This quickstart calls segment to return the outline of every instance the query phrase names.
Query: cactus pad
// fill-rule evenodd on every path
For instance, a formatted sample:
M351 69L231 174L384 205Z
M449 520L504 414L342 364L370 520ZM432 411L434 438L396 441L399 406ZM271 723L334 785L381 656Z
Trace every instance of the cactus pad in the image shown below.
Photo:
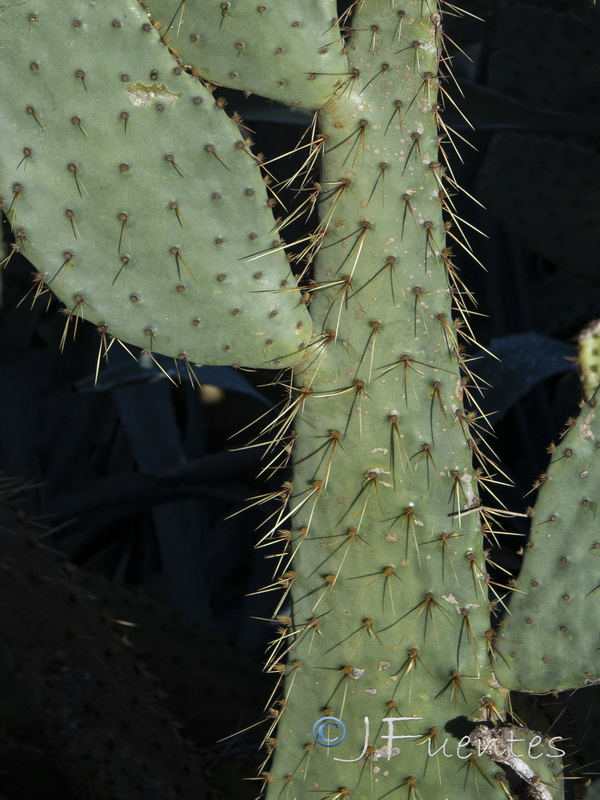
M553 451L548 471L540 479L541 486L535 509L532 530L523 565L498 645L495 672L502 685L517 690L539 692L553 691L597 683L600 678L600 631L597 623L600 600L600 547L597 517L600 461L600 420L596 400L592 399L582 409L577 420L572 422L568 432Z
M13 228L17 248L39 269L38 291L52 290L64 302L68 328L74 330L80 317L93 321L101 332L153 351L198 362L270 367L296 362L311 332L309 316L299 303L294 280L279 244L260 171L243 134L200 80L181 70L142 11L126 2L19 5L0 3L1 94L6 100L1 120L0 191L2 207Z
M336 4L330 0L295 0L291 2L278 1L262 4L247 0L224 1L211 0L152 0L149 4L151 17L156 20L170 45L186 64L191 64L200 71L204 79L228 87L258 94L295 107L318 108L328 100L342 81L348 68L338 27L331 19L336 17Z

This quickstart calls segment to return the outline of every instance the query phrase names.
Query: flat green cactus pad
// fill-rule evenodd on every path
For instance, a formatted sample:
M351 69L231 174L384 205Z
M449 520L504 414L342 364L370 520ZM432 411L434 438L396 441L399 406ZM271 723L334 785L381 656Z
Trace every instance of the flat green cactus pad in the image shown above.
M348 65L336 22L336 4L334 0L280 0L262 4L253 0L233 0L229 3L218 0L150 0L145 4L170 45L185 62L197 68L205 79L221 85L254 93L297 107L318 109L329 99L348 73Z
M502 685L516 690L546 692L598 683L600 679L600 629L598 625L598 613L600 605L600 532L598 521L600 462L600 417L595 399L591 399L582 409L578 418L553 452L549 469L540 479L541 487L535 509L531 535L520 575L498 643L495 672Z
M296 363L311 332L310 319L294 289L295 283L279 243L260 170L238 126L228 117L202 82L181 70L142 11L132 3L83 1L69 4L0 2L0 92L5 100L0 121L0 192L3 210L13 228L17 248L39 269L38 292L50 289L63 301L68 322L90 319L105 333L149 350L196 362L271 367Z

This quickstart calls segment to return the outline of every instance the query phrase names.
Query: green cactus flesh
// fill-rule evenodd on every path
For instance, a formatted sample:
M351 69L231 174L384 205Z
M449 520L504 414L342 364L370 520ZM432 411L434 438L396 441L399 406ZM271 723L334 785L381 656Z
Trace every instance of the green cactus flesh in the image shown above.
M516 690L544 692L588 685L600 682L600 638L597 621L600 602L600 539L597 514L600 461L600 422L596 400L591 398L553 452L549 469L540 479L541 486L535 509L531 534L523 565L498 644L502 657L497 659L496 672L503 685Z
M261 95L295 107L318 108L328 100L345 77L347 65L336 19L336 3L331 0L300 0L272 2L261 4L252 0L234 0L225 3L217 0L153 0L149 4L152 18L156 20L172 48L186 63L194 66L207 81Z
M265 777L271 799L286 797L345 799L422 798L505 797L504 771L486 755L469 749L469 735L478 721L493 724L503 719L504 694L492 675L489 588L481 525L488 529L492 518L477 499L486 473L471 466L475 454L484 468L494 456L477 445L479 422L463 410L463 395L473 389L461 378L459 336L452 320L459 283L445 241L437 124L439 18L420 0L404 3L400 12L383 0L358 4L349 45L351 82L319 113L325 140L321 228L325 241L316 258L312 315L321 336L297 371L291 405L297 408L294 449L295 469L289 514L294 511L290 533L280 533L288 518L283 511L273 528L275 542L288 541L281 579L291 596L292 618L280 617L283 634L272 650L268 669L285 678L282 696L271 712L280 721L273 741L274 761Z
M52 290L64 302L67 321L75 328L80 317L94 321L101 332L153 351L199 362L269 367L297 362L312 332L308 312L299 303L294 281L279 243L260 170L239 129L201 82L180 69L139 7L124 3L96 3L89 1L56 4L0 3L0 55L3 61L0 89L5 100L1 117L0 191L3 209L13 228L16 246L40 271L38 291Z
M579 333L577 338L578 348L578 364L582 388L582 393L585 400L590 399L596 391L600 382L600 320L595 320Z

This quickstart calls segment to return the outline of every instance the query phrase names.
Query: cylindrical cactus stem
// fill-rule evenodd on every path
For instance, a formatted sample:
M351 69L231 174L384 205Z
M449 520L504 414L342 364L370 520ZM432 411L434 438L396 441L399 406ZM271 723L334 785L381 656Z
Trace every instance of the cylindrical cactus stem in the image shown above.
M445 241L443 171L439 163L438 96L441 20L432 3L411 0L399 5L383 0L358 3L348 44L350 71L336 97L320 111L321 129L327 140L323 160L321 221L315 235L323 238L316 262L311 313L321 337L296 372L294 470L290 507L294 511L287 555L293 558L293 578L289 586L293 614L272 653L269 668L281 675L286 663L282 696L271 712L278 721L273 764L266 776L270 798L424 798L431 800L469 796L479 789L487 798L505 796L497 765L468 747L468 735L478 721L497 721L502 713L502 695L490 669L489 590L482 526L487 514L479 499L483 470L473 468L474 455L484 467L493 457L479 441L479 427L486 423L464 410L462 400L469 387L462 374L460 338L451 317L461 305L461 291Z

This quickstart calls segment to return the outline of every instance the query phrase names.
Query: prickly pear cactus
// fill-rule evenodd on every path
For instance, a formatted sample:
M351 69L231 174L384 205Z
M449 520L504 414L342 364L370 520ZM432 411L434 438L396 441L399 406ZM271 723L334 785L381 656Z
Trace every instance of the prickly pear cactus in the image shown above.
M82 318L92 320L107 343L113 336L154 352L170 354L191 362L275 366L296 362L311 335L310 317L292 289L295 285L274 226L264 183L245 131L225 114L220 96L211 94L198 76L188 74L175 62L146 15L134 4L87 1L60 5L0 3L0 58L7 67L0 78L0 92L5 100L1 117L0 190L2 208L13 227L16 247L39 269L38 291L53 290L65 304L68 335Z
M20 92L3 117L0 171L4 210L15 231L16 245L40 270L39 291L57 291L74 326L80 316L92 318L101 332L183 359L264 366L296 364L288 402L266 431L294 460L294 478L276 495L282 506L270 519L259 545L275 549L276 580L285 592L274 614L280 629L268 652L267 669L278 678L270 704L265 742L274 759L263 764L262 778L270 800L313 798L324 800L432 800L511 797L514 781L524 781L532 798L547 800L560 796L560 742L505 721L507 690L546 691L598 681L597 639L589 637L575 660L566 648L585 638L585 623L571 621L597 605L594 518L597 499L586 487L598 453L594 403L590 402L548 474L512 617L500 631L493 631L489 612L500 609L508 589L489 578L487 547L506 511L484 503L503 473L484 437L488 421L477 413L477 388L462 346L474 343L466 304L472 299L453 262L452 246L471 251L450 196L456 185L443 153L445 89L440 74L443 38L440 10L429 0L359 0L338 20L328 0L256 6L248 0L156 0L145 17L136 5L78 0L53 8L1 2L0 58L12 68L0 73L0 89L9 96L17 73ZM311 200L321 217L303 253L314 260L309 318L287 267L249 143L205 84L207 80L248 89L296 106L319 107L318 124L307 143L307 169L321 157L322 171ZM586 576L580 591L571 589L573 567ZM568 528L586 531L573 549Z

